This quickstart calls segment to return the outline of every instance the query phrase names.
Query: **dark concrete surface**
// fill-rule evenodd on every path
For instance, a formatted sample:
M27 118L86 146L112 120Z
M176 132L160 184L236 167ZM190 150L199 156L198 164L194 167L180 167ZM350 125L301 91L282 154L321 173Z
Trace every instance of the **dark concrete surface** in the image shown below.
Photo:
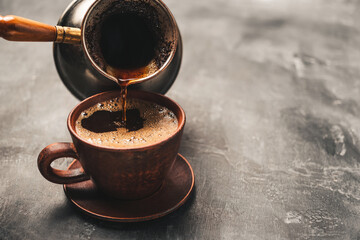
M82 215L68 203L61 186L46 181L39 173L36 164L37 155L43 147L53 142L71 140L66 128L66 116L78 102L63 85L56 72L52 58L52 45L48 43L19 43L0 40L0 220L0 239L360 239L360 2L353 0L303 0L299 1L277 0L165 0L178 22L184 41L183 65L177 80L167 95L182 105L187 115L187 122L180 152L193 166L196 177L196 190L188 203L173 214L158 220L134 224L117 224L98 221ZM55 25L68 1L0 0L0 15L14 14ZM71 159L56 164L64 168Z

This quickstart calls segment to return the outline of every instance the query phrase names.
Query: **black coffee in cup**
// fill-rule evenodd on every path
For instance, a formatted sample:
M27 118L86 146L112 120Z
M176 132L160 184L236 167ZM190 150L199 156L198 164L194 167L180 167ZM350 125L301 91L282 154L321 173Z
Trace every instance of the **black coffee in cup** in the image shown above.
M175 114L171 110L157 104L138 99L132 98L128 99L127 121L123 123L122 118L123 111L120 97L99 103L87 109L81 113L76 122L75 128L78 135L87 141L94 144L104 146L126 148L139 147L159 142L167 138L176 132L178 125L178 121Z

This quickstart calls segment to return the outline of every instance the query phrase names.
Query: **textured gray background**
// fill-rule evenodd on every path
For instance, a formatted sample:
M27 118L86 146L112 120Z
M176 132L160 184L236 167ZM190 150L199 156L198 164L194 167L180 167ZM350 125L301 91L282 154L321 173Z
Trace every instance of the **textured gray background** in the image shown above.
M190 201L175 213L158 220L136 224L112 224L85 217L68 203L61 186L46 181L37 171L36 158L41 149L52 142L71 140L66 128L66 116L78 102L63 85L56 72L52 58L52 45L48 43L17 43L0 40L0 239L360 239L360 50L360 2L353 0L195 0L165 0L178 22L184 41L184 53L182 69L175 83L167 95L182 105L188 118L180 152L190 161L196 174L196 191ZM14 14L55 25L68 1L0 0L0 15ZM63 167L67 163L57 163Z

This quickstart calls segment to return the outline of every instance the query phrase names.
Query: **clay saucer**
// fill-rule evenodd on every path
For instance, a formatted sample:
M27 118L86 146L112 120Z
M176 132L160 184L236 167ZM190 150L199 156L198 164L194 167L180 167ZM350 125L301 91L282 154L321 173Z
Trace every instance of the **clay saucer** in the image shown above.
M172 212L184 204L189 197L194 185L195 180L193 171L191 166L187 160L182 155L178 154L177 158L172 168L168 174L163 184L159 190L147 198L136 200L120 200L111 198L98 191L92 181L89 180L73 184L64 184L64 190L66 195L73 204L86 214L99 219L116 222L139 222L159 218ZM68 168L71 169L78 168L81 164L75 159Z

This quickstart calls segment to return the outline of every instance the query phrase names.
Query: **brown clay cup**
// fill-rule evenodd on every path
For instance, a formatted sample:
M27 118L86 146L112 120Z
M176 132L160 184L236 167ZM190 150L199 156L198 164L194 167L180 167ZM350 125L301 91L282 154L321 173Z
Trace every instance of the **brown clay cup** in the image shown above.
M40 153L38 159L38 167L42 175L49 181L60 184L69 184L84 181L91 179L99 190L109 196L120 199L140 199L148 196L155 192L161 187L166 175L171 168L176 159L185 123L185 114L182 108L172 100L162 95L148 92L138 91L129 91L128 98L136 98L156 103L173 111L177 117L178 121L178 127L175 133L163 141L136 148L116 148L96 145L88 142L81 138L75 131L75 123L81 112L94 105L100 102L120 96L120 91L112 91L98 94L86 99L76 106L71 112L68 117L67 124L73 143L53 143L43 149ZM54 169L50 164L55 160L63 157L69 157L77 159L81 163L82 168L71 170L64 170Z

